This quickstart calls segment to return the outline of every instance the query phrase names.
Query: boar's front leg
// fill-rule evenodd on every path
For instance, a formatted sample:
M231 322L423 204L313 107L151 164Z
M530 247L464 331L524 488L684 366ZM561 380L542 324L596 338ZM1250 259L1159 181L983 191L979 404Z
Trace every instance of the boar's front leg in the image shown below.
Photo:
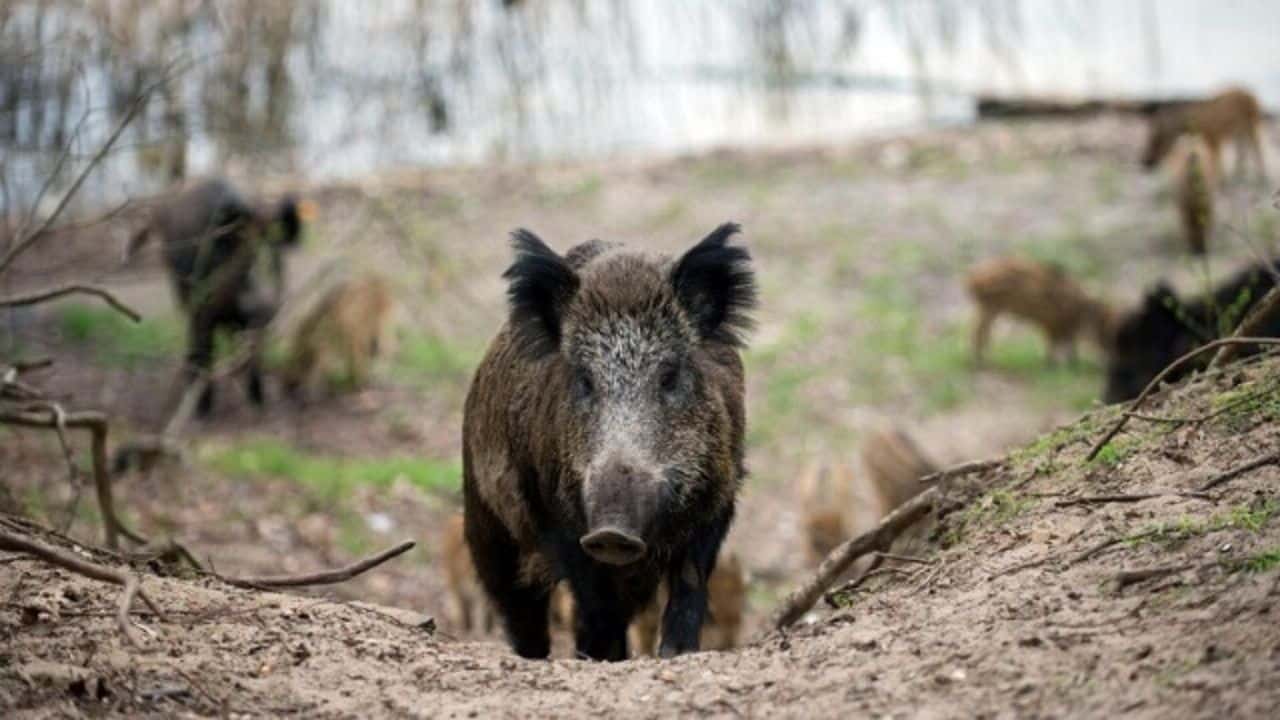
M592 660L619 661L628 658L627 629L640 604L632 591L619 582L610 569L590 559L578 546L576 542L557 543L561 565L574 597L574 628L576 649L579 655ZM649 597L654 587L651 583Z
M549 588L538 583L529 584L520 577L520 548L498 519L472 491L473 483L464 483L464 531L479 577L502 617L507 635L514 650L522 657L534 659L548 658L550 651L550 641L548 625Z
M659 657L666 658L699 650L700 632L706 615L708 603L707 582L714 568L717 556L732 517L731 509L721 517L698 530L689 544L672 558L668 571L669 597L662 621L662 635L659 652Z

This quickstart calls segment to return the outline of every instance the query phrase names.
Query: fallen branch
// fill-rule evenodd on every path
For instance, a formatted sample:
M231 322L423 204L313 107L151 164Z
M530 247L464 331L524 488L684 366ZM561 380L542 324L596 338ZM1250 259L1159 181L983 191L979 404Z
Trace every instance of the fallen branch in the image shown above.
M343 582L366 572L408 551L417 544L413 541L405 541L393 547L344 567L332 570L300 575L288 575L245 577L240 578L218 575L216 577L236 587L255 589L272 589L290 587L302 587Z
M1257 345L1280 346L1280 338L1250 337L1230 337L1215 340L1185 354L1177 359L1158 374L1143 390L1106 434L1095 443L1086 457L1085 462L1092 461L1098 454L1124 427L1133 414L1163 381L1170 374L1205 352L1230 345L1244 345L1253 344Z
M1113 579L1117 590L1123 589L1129 585L1182 572L1195 566L1187 563L1169 565L1133 570L1126 570L1116 574Z
M985 460L965 462L921 477L919 482L923 484L934 484L946 480L981 472L1001 466L1005 461L1004 457Z
M102 413L90 411L65 413L63 424L66 428L83 429L91 432L93 476L104 527L106 547L113 550L118 549L118 537L122 535L135 543L146 544L146 539L129 529L120 519L115 510L106 451L108 423ZM47 429L57 429L58 417L45 417L29 412L0 412L0 424Z
M831 551L812 575L799 587L787 596L769 620L768 627L780 630L790 626L802 617L849 566L860 557L888 546L904 531L931 511L940 495L939 487L932 487L900 506L882 520L874 529L846 541ZM948 471L933 474L942 475Z
M875 576L890 575L911 577L912 574L900 568L890 567L880 567L868 571L849 581L837 588L824 593L823 599L829 607L840 608L840 597L849 595L860 587L866 581Z
M109 305L135 322L139 322L142 318L140 314L122 302L109 291L99 286L75 283L54 288L6 298L0 298L0 307L18 307L34 305L67 295L74 294L88 294L101 298Z
M1280 464L1280 450L1262 456L1214 476L1202 486L1201 491L1207 491L1236 478L1255 469L1269 465Z
M1204 492L1192 491L1169 491L1165 492L1130 494L1122 494L1083 496L1060 500L1055 503L1055 507L1066 507L1080 505L1116 503L1133 503L1163 497L1181 497L1212 501L1214 497Z
M1275 285L1268 292L1253 308L1240 323L1231 337L1234 338L1257 335L1274 322L1280 313L1280 285ZM1233 359L1238 351L1239 346L1234 344L1221 347L1210 362L1209 367L1214 368L1220 367Z
M92 579L119 585L123 588L116 615L116 620L122 634L131 645L141 647L130 626L129 618L134 598L140 598L161 621L166 619L163 613L141 589L138 577L99 564L86 561L65 552L32 540L0 530L0 549L32 555L51 564Z

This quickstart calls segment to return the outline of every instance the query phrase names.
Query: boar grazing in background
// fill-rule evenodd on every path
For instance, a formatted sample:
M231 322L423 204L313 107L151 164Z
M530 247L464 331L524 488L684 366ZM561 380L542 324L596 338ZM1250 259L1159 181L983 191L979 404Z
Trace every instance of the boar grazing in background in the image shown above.
M1016 257L991 259L975 265L967 275L967 289L978 308L978 318L974 333L973 348L975 363L982 366L992 326L996 318L1004 313L1035 323L1044 334L1048 345L1047 359L1052 364L1061 353L1074 362L1076 337L1084 331L1104 350L1109 346L1113 315L1107 304L1091 297L1059 266Z
M1185 240L1191 253L1198 256L1206 253L1214 219L1214 194L1217 180L1213 165L1207 161L1209 154L1203 140L1193 137L1185 137L1178 142L1173 161L1177 206Z
M212 369L215 333L220 329L235 333L264 327L274 315L282 299L284 288L283 250L296 246L308 208L290 196L271 206L251 206L227 181L212 179L197 182L156 204L151 221L131 240L127 254L132 255L151 235L159 235L163 242L164 258L179 304L188 321L188 346L184 373L186 385ZM259 407L264 401L261 365L256 353L245 367L249 399ZM212 408L214 395L211 383L199 397L198 414L205 417Z
M1114 347L1109 359L1104 400L1111 403L1134 399L1165 368L1182 355L1219 337L1230 334L1255 303L1275 285L1273 272L1280 271L1280 261L1273 261L1271 269L1259 263L1240 271L1204 296L1184 301L1163 282L1149 292L1140 306L1122 318L1116 330ZM1166 378L1170 382L1180 380L1208 362L1211 358L1203 356ZM1266 337L1280 336L1280 321L1274 320L1259 333ZM1251 353L1242 349L1241 356Z
M463 515L460 513L450 517L446 524L441 543L440 561L444 569L450 600L449 614L453 626L466 633L475 632L489 633L493 626L493 615L480 583L475 567L465 540Z
M744 383L740 349L756 293L747 250L728 243L739 227L726 223L678 258L650 255L594 240L559 256L529 231L514 232L515 261L508 270L510 315L476 371L464 408L463 458L466 537L483 584L500 615L514 650L523 657L542 658L549 653L548 606L550 592L559 579L567 580L575 604L575 642L579 653L592 659L619 660L627 657L627 625L653 598L660 580L668 582L669 597L662 615L660 655L667 657L697 649L707 606L707 584L734 513L736 495L743 479Z
M1207 100L1164 108L1156 112L1150 119L1148 137L1142 159L1143 167L1152 170L1170 153L1179 137L1186 135L1198 135L1206 143L1207 163L1215 176L1221 177L1221 149L1224 142L1233 141L1237 149L1236 174L1243 174L1247 156L1252 156L1260 176L1265 180L1266 172L1261 140L1261 112L1258 102L1252 93L1242 88L1229 88Z
M329 290L306 316L296 330L284 376L285 389L292 396L297 396L313 382L318 372L340 369L352 389L362 389L367 383L370 369L374 362L390 352L392 339L390 331L395 307L388 281L380 275L368 274L341 283Z
M844 463L812 467L803 477L801 485L806 517L806 529L810 565L817 565L838 545L850 538L873 529L888 514L923 490L920 479L936 471L937 467L905 432L896 427L884 425L873 429L859 449L860 472ZM865 569L867 562L854 566L859 570Z

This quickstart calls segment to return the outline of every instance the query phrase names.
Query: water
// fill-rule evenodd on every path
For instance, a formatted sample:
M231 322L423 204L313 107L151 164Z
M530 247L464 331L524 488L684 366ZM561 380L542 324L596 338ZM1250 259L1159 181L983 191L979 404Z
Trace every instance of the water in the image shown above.
M6 206L29 206L68 142L72 150L54 184L65 186L129 108L133 96L169 75L86 188L97 203L154 190L179 177L216 171L299 175L308 179L353 178L397 167L667 154L713 147L837 143L869 133L969 121L975 92L1152 95L1205 93L1230 82L1246 83L1271 109L1280 109L1280 4L1272 0L597 0L524 0L509 7L499 0L320 0L294 3L254 0L0 0L0 144Z

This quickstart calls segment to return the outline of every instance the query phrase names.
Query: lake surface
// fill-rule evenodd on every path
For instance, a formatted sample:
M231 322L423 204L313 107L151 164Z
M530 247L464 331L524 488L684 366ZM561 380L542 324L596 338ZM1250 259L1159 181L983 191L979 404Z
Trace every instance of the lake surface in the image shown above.
M87 188L101 200L154 190L179 177L220 170L267 174L294 173L310 179L359 177L390 168L667 154L715 147L837 143L871 133L970 121L976 92L1152 96L1206 93L1227 83L1245 83L1272 109L1280 109L1280 5L1276 0L721 0L486 0L320 0L294 3L253 0L0 0L0 136L6 204L28 205L69 142L72 150L58 184L108 136L139 92L154 86L144 108Z

